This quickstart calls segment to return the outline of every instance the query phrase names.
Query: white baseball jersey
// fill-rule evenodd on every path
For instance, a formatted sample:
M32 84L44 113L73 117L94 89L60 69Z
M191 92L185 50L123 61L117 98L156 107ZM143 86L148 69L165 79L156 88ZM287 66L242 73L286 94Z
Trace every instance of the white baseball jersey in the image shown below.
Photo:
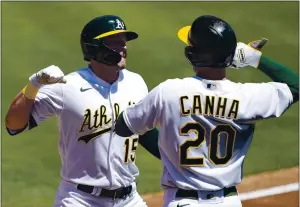
M201 79L197 77L167 80L156 87L140 102L124 110L124 119L131 131L138 134L142 134L154 127L159 127L159 147L163 164L163 174L161 180L161 184L163 188L175 187L184 189L199 190L217 190L239 184L242 178L243 161L252 140L256 120L280 116L292 103L292 94L286 84L272 82L268 83L235 83L228 80L212 81Z
M136 103L140 100L148 93L148 89L142 77L125 69L120 72L118 80L111 85L96 76L88 67L66 75L67 84L57 84L44 86L39 90L35 100L31 114L33 118L30 128L37 124L38 125L53 115L56 115L58 121L60 138L59 139L59 150L62 164L61 175L64 180L76 183L100 187L110 189L114 189L132 184L139 173L135 165L135 152L138 146L138 136L134 135L130 138L116 139L112 136L115 123L117 117L128 105Z

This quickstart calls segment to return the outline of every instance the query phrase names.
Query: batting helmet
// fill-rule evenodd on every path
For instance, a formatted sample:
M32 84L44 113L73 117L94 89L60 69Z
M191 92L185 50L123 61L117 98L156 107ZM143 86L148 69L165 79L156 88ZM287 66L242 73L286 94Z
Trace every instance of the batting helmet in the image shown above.
M137 38L138 34L132 31L128 31L124 22L120 17L113 15L105 15L93 19L86 24L81 33L81 46L85 61L89 61L93 59L101 63L109 65L116 65L121 59L121 55L117 52L106 45L103 38L110 36L115 34L124 33L126 37L126 42Z
M189 62L195 67L207 67L222 68L230 66L232 63L235 52L237 41L236 36L233 30L229 24L223 20L217 17L208 15L198 17L191 26L187 26L182 28L178 31L178 35L179 39L189 45L185 49L185 55Z

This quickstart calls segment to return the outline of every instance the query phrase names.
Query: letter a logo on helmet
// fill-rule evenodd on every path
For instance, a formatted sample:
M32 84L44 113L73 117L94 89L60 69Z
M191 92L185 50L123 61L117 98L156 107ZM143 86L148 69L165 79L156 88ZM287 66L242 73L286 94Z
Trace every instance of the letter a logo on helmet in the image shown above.
M119 29L120 29L124 30L125 26L125 24L118 19L116 19L117 24L116 28Z

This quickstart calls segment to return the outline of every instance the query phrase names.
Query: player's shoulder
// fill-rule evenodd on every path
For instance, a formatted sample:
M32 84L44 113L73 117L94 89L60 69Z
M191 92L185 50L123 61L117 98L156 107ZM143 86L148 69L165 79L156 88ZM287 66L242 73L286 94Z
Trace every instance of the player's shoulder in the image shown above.
M50 84L44 85L38 90L37 97L41 99L41 98L52 97L62 97L63 93L63 89L62 88L64 84L62 83L57 83L53 84Z
M287 84L283 83L275 82L245 82L247 83L235 82L237 83L232 82L232 87L234 92L235 91L239 94L246 95L247 97L258 96L260 96L257 94L264 94L265 96L269 96L266 94L275 93L273 92L277 93L279 91L286 93L288 93L290 92L288 87Z
M135 72L131 71L128 69L123 69L122 71L123 77L124 75L125 80L132 81L137 81L142 83L146 83L145 82L142 76L139 74Z
M155 88L160 94L166 97L172 96L176 94L178 92L183 90L185 86L185 80L183 79L178 78L174 78L172 79L168 79L159 83Z
M278 82L267 82L253 83L255 82L249 83L251 82L242 83L238 82L240 83L236 83L243 89L248 90L260 90L270 88L286 88L287 86L287 84Z
M236 93L240 93L244 94L249 92L250 91L258 90L262 86L261 83L253 83L247 82L245 83L237 81L232 81L228 79L222 81L222 90L225 91L233 93L236 92Z
M81 87L82 86L90 84L94 80L95 76L95 75L89 67L84 67L76 70L65 75L65 79L67 83L66 85L65 83L65 88Z
M168 79L160 83L159 86L162 89L172 89L181 88L192 79L189 77L186 78L178 78Z
M65 81L66 79L67 83L71 84L69 83L78 83L78 81L81 82L79 81L84 81L83 77L81 76L79 72L80 70L76 71L74 71L69 73L65 75ZM83 70L82 71L83 73Z
M161 84L164 85L175 85L179 83L179 84L183 84L186 80L188 78L174 78L172 79L168 79L162 82Z

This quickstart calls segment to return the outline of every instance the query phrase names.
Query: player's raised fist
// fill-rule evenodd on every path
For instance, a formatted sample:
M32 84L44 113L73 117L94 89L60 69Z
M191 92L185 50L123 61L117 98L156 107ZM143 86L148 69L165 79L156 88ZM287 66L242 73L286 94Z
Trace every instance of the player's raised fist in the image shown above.
M66 83L66 81L64 78L64 74L60 68L54 65L52 65L47 67L32 75L29 79L29 80L35 87L39 88L44 85L52 84L57 83Z
M266 39L261 39L263 40L259 40L251 42L247 45L247 44L241 42L237 43L237 47L236 48L234 57L232 65L229 67L232 68L237 69L242 68L247 66L251 66L257 68L257 67L259 63L262 52L260 51L264 45L267 41Z

